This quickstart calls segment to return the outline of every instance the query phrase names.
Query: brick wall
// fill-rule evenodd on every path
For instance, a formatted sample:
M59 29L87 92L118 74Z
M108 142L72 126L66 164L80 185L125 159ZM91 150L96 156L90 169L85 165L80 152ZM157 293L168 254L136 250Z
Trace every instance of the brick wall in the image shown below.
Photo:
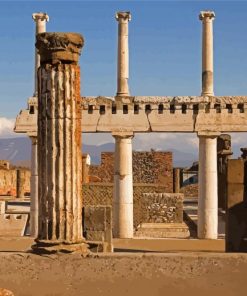
M159 152L151 150L150 152L133 152L133 183L158 184L162 184L165 188L165 192L173 192L173 165L172 152ZM114 152L103 152L101 155L101 165L91 165L89 169L89 175L93 177L94 176L99 178L98 181L104 183L113 183L114 177Z

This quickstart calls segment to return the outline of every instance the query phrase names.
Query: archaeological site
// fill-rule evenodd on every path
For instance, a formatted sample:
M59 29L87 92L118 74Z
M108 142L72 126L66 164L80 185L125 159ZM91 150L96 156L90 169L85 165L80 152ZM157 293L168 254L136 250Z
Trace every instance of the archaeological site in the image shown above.
M35 52L33 95L26 100L22 98L23 107L15 119L14 132L28 137L31 142L30 167L19 166L6 159L0 161L0 295L90 295L162 295L166 293L173 295L209 295L243 295L241 290L245 283L245 272L247 265L247 193L247 148L243 147L241 157L235 158L232 149L232 133L247 133L247 96L218 96L214 95L213 30L215 18L214 10L200 11L198 23L202 31L202 47L201 92L196 96L148 96L136 96L129 91L129 32L132 16L129 11L118 11L115 16L118 34L116 39L117 55L116 93L109 97L103 93L97 96L84 96L81 87L84 83L81 76L80 57L83 56L87 39L77 32L50 32L45 29L50 18L47 13L40 12L32 14L35 30L35 46L31 44ZM152 150L132 149L135 135L153 133L194 133L198 139L198 158L188 166L178 166L174 164L174 152L170 150ZM101 151L99 163L92 162L92 154L83 150L84 134L111 134L114 141L114 151ZM52 17L52 23L56 28L56 19Z

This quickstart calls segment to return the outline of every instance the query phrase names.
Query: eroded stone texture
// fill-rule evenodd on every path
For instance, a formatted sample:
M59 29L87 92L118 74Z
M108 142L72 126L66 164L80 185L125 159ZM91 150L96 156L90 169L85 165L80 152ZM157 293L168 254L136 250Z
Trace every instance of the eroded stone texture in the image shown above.
M103 251L108 252L113 252L112 235L112 206L96 205L98 206L84 206L84 229L85 237L88 241L92 241L101 242L103 245Z
M41 57L41 64L44 63L56 64L60 61L66 63L77 63L79 59L79 56L81 52L81 48L83 47L84 43L84 39L80 34L74 33L59 33L55 32L51 33L44 32L44 33L37 34L36 42L36 46Z
M223 209L225 210L226 208L227 196L227 165L228 161L233 153L231 149L231 136L227 134L221 134L217 139L217 158L218 178L218 207Z
M146 219L142 223L183 223L183 194L175 193L144 193L143 195L142 202L144 203L146 210Z
M226 220L226 237L225 241L226 245L226 252L247 252L247 244L246 240L247 232L247 209L246 205L247 197L246 183L247 177L247 166L246 159L228 159L227 178L227 197Z
M173 174L172 170L173 164L172 165L173 157L172 152L166 151L157 151L151 150L153 151L140 152L142 151L133 151L132 155L133 167L133 183L150 184L162 184L165 188L165 192L173 192ZM113 182L114 176L114 152L101 152L101 165L90 165L89 170L89 175L97 177L98 182L106 183L109 182L109 183Z
M33 248L38 251L56 252L60 250L69 252L77 250L82 251L86 250L82 233L82 200L81 195L82 173L81 140L81 120L80 97L80 69L77 63L79 54L83 43L83 38L78 34L68 33L43 33L37 35L37 40L36 45L41 56L41 65L38 72L39 93L38 98L38 151L39 185L39 227L37 243Z
M189 237L189 231L187 226L183 222L183 194L175 193L144 193L142 198L142 202L145 209L145 215L142 220L141 224L136 233L136 236L141 237L158 237L162 238L167 237L173 237L182 238Z

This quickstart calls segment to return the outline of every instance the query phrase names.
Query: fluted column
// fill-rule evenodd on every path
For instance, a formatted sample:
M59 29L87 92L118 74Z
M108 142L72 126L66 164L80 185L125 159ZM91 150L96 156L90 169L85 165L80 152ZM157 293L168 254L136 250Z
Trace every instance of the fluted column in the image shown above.
M35 31L36 35L40 33L46 32L46 22L50 21L49 20L49 18L48 14L41 12L37 13L33 13L32 16L33 20L35 21L36 25ZM40 65L40 57L36 48L35 49L35 60L34 79L34 86L35 84L34 93L34 97L37 97L37 93L38 91L37 86L38 88L37 77L37 71Z
M118 62L117 71L118 75L117 80L117 96L128 96L129 94L128 77L129 79L129 58L128 37L128 23L131 19L131 15L130 12L119 12L117 13L116 14L116 19L118 22Z
M113 220L113 226L114 224L113 233L114 237L119 238L133 238L133 184L132 161L132 143L133 133L113 133L115 140L115 151L114 186L114 197Z
M202 11L199 16L199 18L202 22L202 96L212 96L214 95L213 74L213 21L215 17L215 13L212 11Z
M38 234L38 168L37 147L37 136L32 136L34 137L30 137L30 138L32 142L32 149L31 154L32 152L31 159L31 195L30 214L30 234L31 236L36 238Z
M80 34L72 33L42 33L37 35L36 46L41 57L41 65L38 71L38 157L39 183L39 225L37 243L32 249L42 252L54 252L63 250L70 251L86 251L86 246L82 233L82 167L81 144L81 109L80 105L81 101L80 88L80 68L78 65L79 56L84 42L83 38Z

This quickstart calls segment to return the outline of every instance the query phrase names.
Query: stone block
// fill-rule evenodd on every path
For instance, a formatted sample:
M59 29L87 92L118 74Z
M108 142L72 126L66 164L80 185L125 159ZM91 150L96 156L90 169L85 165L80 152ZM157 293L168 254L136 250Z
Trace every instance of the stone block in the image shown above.
M83 229L84 231L84 235L87 241L94 242L98 242L99 245L102 245L102 248L97 248L98 251L102 249L103 252L113 252L112 235L112 206L105 206L101 205L93 206L84 206L84 225Z
M188 226L184 223L142 223L138 228L138 229L135 234L136 237L149 238L189 238L190 236L190 232Z
M247 210L245 186L244 181L246 177L245 164L244 159L229 159L228 162L227 185L227 197L226 220L226 239L225 237L226 251L229 252L247 252Z
M28 219L28 214L8 214L4 213L6 214L0 214L0 236L6 236L13 237L24 236L24 234L26 227Z
M229 183L244 183L244 161L241 159L232 159L228 160L228 164L227 181Z

